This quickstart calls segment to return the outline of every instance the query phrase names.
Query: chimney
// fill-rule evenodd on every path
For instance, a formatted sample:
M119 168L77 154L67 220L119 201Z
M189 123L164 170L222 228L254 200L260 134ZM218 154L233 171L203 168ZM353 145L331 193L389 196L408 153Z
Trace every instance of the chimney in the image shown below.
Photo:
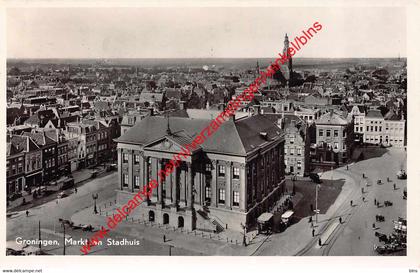
M149 109L149 112L150 116L154 116L154 108L152 107L147 108Z

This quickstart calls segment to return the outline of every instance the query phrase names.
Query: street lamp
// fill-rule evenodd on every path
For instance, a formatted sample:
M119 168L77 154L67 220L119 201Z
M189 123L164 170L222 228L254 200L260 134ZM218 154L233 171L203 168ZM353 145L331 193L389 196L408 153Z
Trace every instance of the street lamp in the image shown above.
M98 213L96 203L96 199L98 198L98 194L96 193L97 194L92 194L92 197L94 201L94 213L97 214Z
M319 209L318 211L318 193L319 189L321 186L322 185L318 184L316 186L316 206L315 210L316 216L316 223L318 223L318 215L320 211Z

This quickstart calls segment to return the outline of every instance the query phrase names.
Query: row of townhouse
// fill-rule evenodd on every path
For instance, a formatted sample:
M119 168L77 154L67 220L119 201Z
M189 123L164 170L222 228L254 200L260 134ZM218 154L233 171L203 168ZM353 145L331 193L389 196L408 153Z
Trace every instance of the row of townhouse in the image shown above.
M70 166L72 171L77 169L94 167L107 161L112 160L116 160L116 143L112 140L119 136L119 128L115 129L116 121L96 120L82 120L84 121L68 123L64 132L69 142Z
M391 145L395 147L402 148L406 145L405 136L406 121L403 115L392 109L383 116L380 110L372 109L367 111L366 113L362 111L356 106L354 106L351 113L354 117L355 123L354 132L358 137L358 141L363 143Z
M60 130L55 129L49 130L23 132L21 135L7 134L7 159L6 163L7 191L8 196L14 193L18 193L27 190L43 185L48 182L58 178L62 175L68 173L67 142Z

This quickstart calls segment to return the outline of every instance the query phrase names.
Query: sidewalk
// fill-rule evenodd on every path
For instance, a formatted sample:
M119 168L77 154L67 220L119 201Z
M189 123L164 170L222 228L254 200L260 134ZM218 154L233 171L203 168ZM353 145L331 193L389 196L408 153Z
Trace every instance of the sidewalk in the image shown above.
M43 204L48 202L57 198L57 193L61 191L57 191L48 195L44 195L38 198L32 198L32 195L26 195L13 201L12 205L7 208L7 212L10 212L26 210ZM93 169L83 169L81 170L72 172L72 177L73 175L75 185L85 182L91 179L92 175ZM94 169L98 171L97 178L109 175L114 172L106 172L102 165ZM22 205L24 197L26 201L26 205ZM72 190L68 189L67 191Z
M155 223L141 222L137 219L128 218L119 224L117 228L110 233L129 238L140 238L160 244L163 244L163 234L168 239L173 247L187 249L205 255L233 255L237 256L250 255L255 252L258 247L267 239L267 236L261 235L256 236L256 231L247 232L247 242L253 238L247 247L242 246L243 235L242 233L226 230L218 234L196 231L189 232L182 229L170 227L163 225L159 225ZM96 228L102 226L106 226L107 216L103 214L105 211L101 209L103 215L93 214L93 208L89 207L74 214L70 219L76 224L90 224ZM107 206L108 215L111 215L109 208L111 207ZM103 203L108 203L113 202L112 200Z

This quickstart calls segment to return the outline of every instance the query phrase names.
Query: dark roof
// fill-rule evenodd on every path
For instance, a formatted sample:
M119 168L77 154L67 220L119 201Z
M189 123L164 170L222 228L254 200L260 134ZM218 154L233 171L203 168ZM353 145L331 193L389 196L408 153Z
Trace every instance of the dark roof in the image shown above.
M206 151L240 155L244 155L267 142L259 133L266 132L268 139L281 135L281 130L267 118L261 115L257 115L239 120L235 122L231 119L223 123L218 130L213 133L201 146ZM165 117L149 116L138 122L122 136L116 140L119 142L126 143L137 143L143 145L150 143L167 135L167 121ZM175 133L183 131L189 137L193 139L205 128L210 124L211 120L173 117L169 117L170 130Z
M55 141L47 136L46 135L44 132L30 132L32 133L27 132L23 132L22 136L27 136L31 138L38 146L43 146L50 145L55 143Z
M383 118L383 117L380 111L378 110L370 110L366 115L366 117L371 118Z
M392 110L390 111L386 114L384 118L386 119L384 120L391 120L395 121L402 120L402 115L398 113L395 111Z

